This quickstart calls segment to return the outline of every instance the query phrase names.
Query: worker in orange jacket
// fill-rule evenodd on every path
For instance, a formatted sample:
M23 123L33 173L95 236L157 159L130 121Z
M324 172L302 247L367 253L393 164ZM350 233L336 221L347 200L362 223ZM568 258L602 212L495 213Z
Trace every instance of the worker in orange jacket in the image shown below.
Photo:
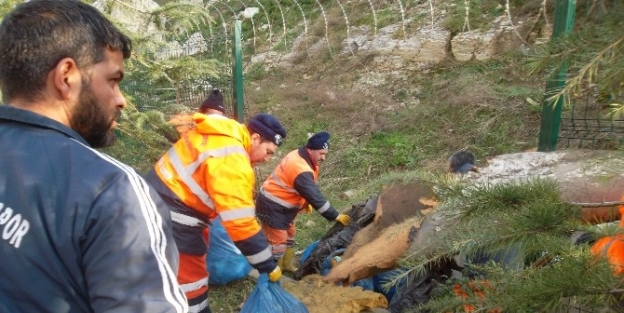
M324 131L311 136L305 145L287 154L263 184L256 198L256 205L257 215L272 247L273 256L278 260L279 267L287 271L295 271L296 269L292 264L294 240L296 232L294 220L299 211L311 211L310 206L329 221L336 221L348 226L351 218L345 214L339 214L324 197L317 184L320 164L325 160L329 150L329 142L330 134Z
M167 203L171 212L174 237L180 256L178 280L188 299L190 312L210 313L208 302L208 274L206 264L206 255L208 247L208 228L210 221L219 216L223 226L234 243L251 265L261 273L268 273L270 281L277 281L281 276L281 271L272 255L270 247L266 237L255 218L253 194L255 180L253 166L269 160L286 137L286 131L275 117L267 114L259 114L250 120L246 126L224 116L196 113L193 117L195 126L181 137L146 176L148 181Z
M620 233L610 236L602 237L592 244L590 251L593 255L605 257L611 265L614 275L624 277L624 233ZM600 219L597 221L607 221L612 220L616 217L620 217L619 227L624 227L624 205L619 205L616 212L603 213L608 210L599 211L600 214L594 213L594 216L599 215ZM624 196L620 199L624 202Z

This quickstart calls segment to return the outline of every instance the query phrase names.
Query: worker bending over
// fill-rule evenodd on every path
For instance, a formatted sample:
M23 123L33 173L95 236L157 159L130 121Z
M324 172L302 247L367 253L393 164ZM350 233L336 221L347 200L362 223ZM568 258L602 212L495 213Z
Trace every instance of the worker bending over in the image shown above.
M296 232L294 224L294 219L300 211L311 212L309 205L329 221L336 221L346 226L350 221L350 216L343 214L339 214L324 197L317 184L320 164L325 160L328 154L330 134L324 131L313 135L308 139L307 144L287 154L280 163L264 182L256 199L256 205L257 215L272 247L273 256L278 260L279 267L288 271L295 271L296 269L292 264L294 240Z
M286 131L275 117L267 114L259 114L250 120L246 126L224 116L215 114L208 115L197 113L193 117L195 125L158 161L146 178L168 205L171 212L174 238L180 254L180 269L178 275L178 281L186 294L191 312L204 313L210 312L208 304L208 276L206 258L209 240L209 233L208 229L210 222L219 216L223 226L234 243L251 265L261 273L269 273L270 281L277 281L281 276L281 271L273 257L266 237L255 218L253 195L255 179L253 166L269 160L283 141Z

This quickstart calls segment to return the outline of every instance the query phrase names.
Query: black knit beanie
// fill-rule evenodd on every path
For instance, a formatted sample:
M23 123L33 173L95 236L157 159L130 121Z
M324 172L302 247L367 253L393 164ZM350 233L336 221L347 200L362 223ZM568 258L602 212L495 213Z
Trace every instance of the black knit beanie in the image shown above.
M199 108L200 113L201 112L205 112L209 109L212 109L217 110L223 113L225 113L225 109L223 101L223 96L219 90L218 89L214 89L209 95L202 103Z

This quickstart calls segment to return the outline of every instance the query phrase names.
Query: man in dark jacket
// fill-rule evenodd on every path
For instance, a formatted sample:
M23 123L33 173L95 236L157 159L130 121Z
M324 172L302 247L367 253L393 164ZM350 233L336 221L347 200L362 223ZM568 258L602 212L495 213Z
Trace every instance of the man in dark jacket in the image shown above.
M162 200L133 169L94 149L113 144L116 121L126 104L118 86L124 75L123 60L130 56L131 42L93 7L78 1L64 0L47 1L33 0L18 5L0 23L0 85L5 105L0 106L0 285L0 312L128 312L188 312L186 300L176 280L178 254L171 233L170 215Z
M257 216L260 221L270 244L274 258L278 260L278 266L284 270L293 272L297 269L292 265L294 240L296 232L294 220L300 211L310 212L314 209L329 221L336 221L344 225L349 225L350 217L345 214L339 214L330 204L322 194L317 184L319 174L320 164L325 160L329 150L329 140L330 136L328 132L323 131L315 134L309 138L305 146L291 152L284 157L280 163L264 182L256 199L256 206Z

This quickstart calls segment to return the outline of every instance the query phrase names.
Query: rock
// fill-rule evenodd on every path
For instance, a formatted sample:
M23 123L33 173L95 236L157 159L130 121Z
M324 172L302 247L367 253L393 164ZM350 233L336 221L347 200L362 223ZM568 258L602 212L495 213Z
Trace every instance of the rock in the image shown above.
M457 61L468 61L473 59L480 60L485 60L489 59L496 54L517 49L525 42L517 35L525 33L524 24L520 20L514 25L511 24L506 15L498 17L492 24L492 27L486 31L476 30L460 33L451 39L451 50L454 56Z
M398 23L382 28L377 35L369 40L358 43L358 54L366 54L375 55L374 63L382 71L389 71L403 69L419 69L426 68L443 60L446 56L446 47L451 35L450 31L440 28L435 27L431 28L425 28L418 30L414 36L403 36L398 34L402 32L402 24Z
M343 200L348 200L352 198L357 192L354 190L348 190L340 194L340 198Z
M572 202L593 203L619 201L624 187L624 153L617 151L583 150L561 150L552 152L526 152L500 155L488 160L489 165L479 168L479 173L470 173L466 177L480 185L501 183L511 181L520 181L537 178L549 178L558 181L563 200Z

